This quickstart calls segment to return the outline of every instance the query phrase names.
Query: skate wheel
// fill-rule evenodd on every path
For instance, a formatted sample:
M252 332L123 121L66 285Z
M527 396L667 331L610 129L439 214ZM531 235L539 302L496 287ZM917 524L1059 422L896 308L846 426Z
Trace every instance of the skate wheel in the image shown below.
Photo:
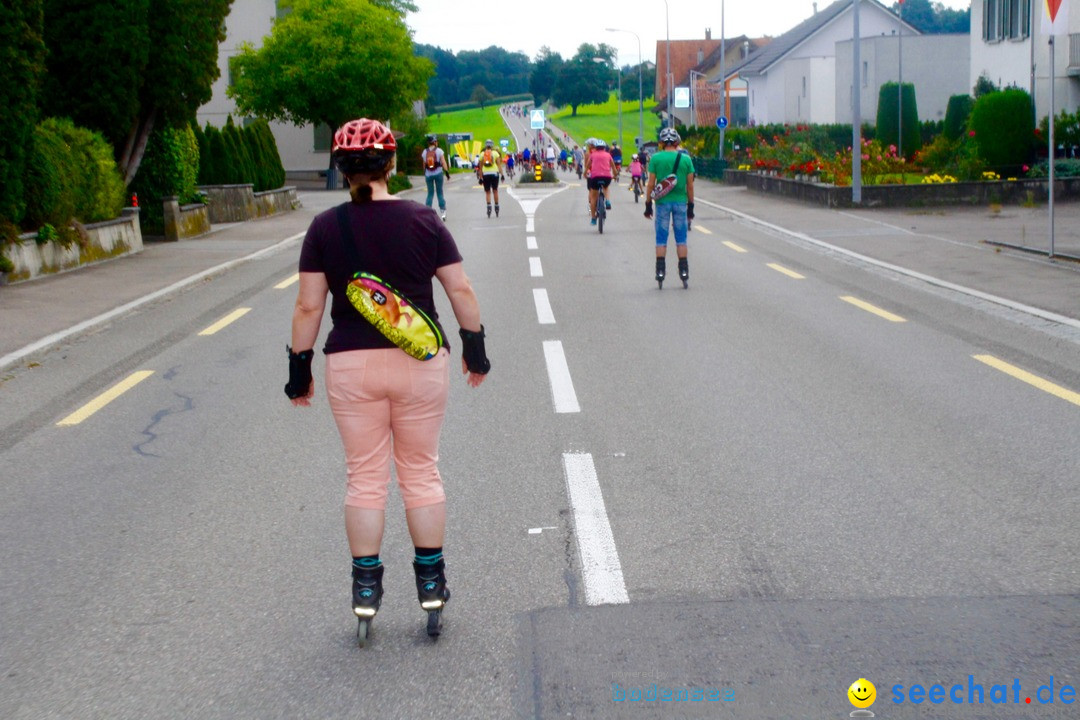
M370 620L364 619L358 620L357 637L358 644L361 648L365 646L367 642L370 628Z
M661 291L662 290L663 282L662 280L658 280L658 287Z
M683 282L683 285L684 289L688 289L688 280L685 279L681 282Z
M431 637L438 637L441 633L442 624L441 619L441 610L439 611L433 611L428 613L426 632Z

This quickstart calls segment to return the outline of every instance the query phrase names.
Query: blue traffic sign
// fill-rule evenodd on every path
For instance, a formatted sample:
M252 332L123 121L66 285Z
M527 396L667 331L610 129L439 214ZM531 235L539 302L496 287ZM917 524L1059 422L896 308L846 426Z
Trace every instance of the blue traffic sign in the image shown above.
M728 120L726 116L720 116L717 118L716 123L717 127L721 129L725 128L728 124Z

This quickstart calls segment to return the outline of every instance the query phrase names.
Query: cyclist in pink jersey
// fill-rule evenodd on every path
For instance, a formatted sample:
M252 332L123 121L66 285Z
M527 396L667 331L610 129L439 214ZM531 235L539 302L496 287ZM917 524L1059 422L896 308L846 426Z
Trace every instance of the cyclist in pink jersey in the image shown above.
M587 183L589 191L589 199L592 225L597 225L597 203L600 187L608 188L613 178L614 162L603 140L596 140L593 150L585 157L585 172L588 178ZM605 198L605 209L611 209L610 199Z

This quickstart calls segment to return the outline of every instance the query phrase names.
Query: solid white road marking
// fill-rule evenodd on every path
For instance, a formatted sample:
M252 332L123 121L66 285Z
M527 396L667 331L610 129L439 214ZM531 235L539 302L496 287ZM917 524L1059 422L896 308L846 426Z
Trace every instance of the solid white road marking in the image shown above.
M540 257L531 256L533 257L529 257L530 269L530 275L533 277L543 277L543 272Z
M555 324L555 320L546 289L541 288L533 289L534 299L539 324Z
M564 465L570 503L573 511L575 534L581 560L585 599L587 605L620 604L629 602L620 562L591 454L585 453L563 453Z
M561 341L544 341L543 346L547 369L552 392L554 406L557 413L573 413L580 412L580 408L573 385Z

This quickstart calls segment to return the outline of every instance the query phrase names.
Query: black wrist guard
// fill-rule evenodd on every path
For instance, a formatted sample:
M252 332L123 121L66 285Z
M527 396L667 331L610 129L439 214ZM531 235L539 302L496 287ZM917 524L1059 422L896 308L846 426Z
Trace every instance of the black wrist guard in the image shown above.
M478 333L459 328L459 334L462 340L463 348L463 357L469 371L478 374L487 374L490 369L490 362L486 356L484 339L485 335L483 325Z
M285 393L290 399L294 399L306 396L311 386L312 380L311 366L314 355L313 348L299 353L294 353L288 345L287 350L289 361L289 382L284 386Z
M644 216L649 219L653 214L653 204L651 200L647 200L645 204Z
M694 219L695 215L694 214L694 202L687 202L687 215L688 219Z

